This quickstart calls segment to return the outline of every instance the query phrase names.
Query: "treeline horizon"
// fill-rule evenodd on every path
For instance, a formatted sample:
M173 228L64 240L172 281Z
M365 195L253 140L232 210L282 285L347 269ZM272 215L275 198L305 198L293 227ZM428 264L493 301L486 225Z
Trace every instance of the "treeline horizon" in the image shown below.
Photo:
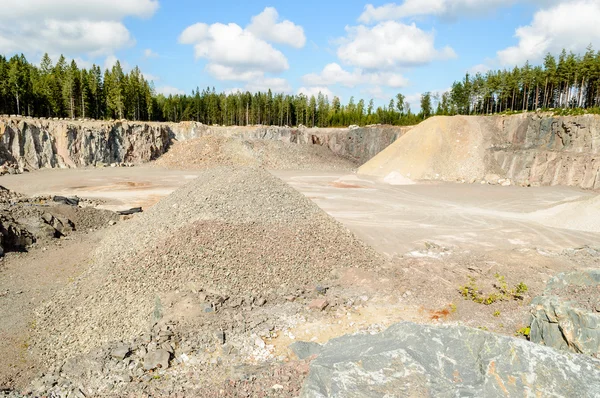
M191 94L165 95L156 92L153 82L148 81L137 66L126 74L118 60L112 68L103 70L95 64L90 69L80 68L74 60L68 61L62 54L55 64L46 53L39 66L29 63L23 54L7 58L0 54L0 114L17 114L23 116L59 118L125 119L137 121L195 121L211 125L265 125L323 127L335 127L372 124L413 125L433 115L465 115L531 111L539 109L584 109L597 108L600 104L600 52L595 52L590 45L583 56L563 51L557 58L550 54L546 56L542 65L532 66L527 61L524 66L467 75L454 83L448 92L434 94L427 92L421 95L419 113L413 113L404 95L399 93L386 105L375 107L373 99L368 100L351 98L347 104L342 104L338 96L331 98L321 93L312 96L265 92L249 92L217 93L214 88L196 89Z

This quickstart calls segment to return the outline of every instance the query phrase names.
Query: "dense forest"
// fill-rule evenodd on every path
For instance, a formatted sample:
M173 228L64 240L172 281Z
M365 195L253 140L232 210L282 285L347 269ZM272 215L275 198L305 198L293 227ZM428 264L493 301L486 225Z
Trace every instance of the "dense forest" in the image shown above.
M96 64L89 69L79 68L75 61L68 62L63 55L54 63L46 53L38 66L28 62L23 55L16 55L9 59L0 55L0 114L15 114L39 117L146 120L153 121L180 121L193 120L207 124L238 125L250 124L331 127L382 123L400 125L415 124L432 115L487 114L557 108L568 110L581 110L600 107L600 55L590 47L584 55L562 52L557 58L548 53L542 65L534 66L527 63L523 66L466 76L453 84L451 90L442 94L425 93L421 96L419 113L415 114L402 94L398 94L385 105L375 108L374 101L356 100L352 96L347 104L342 104L339 97L330 98L321 94L309 97L303 94L294 95L266 92L217 93L215 89L193 90L191 95L166 96L156 93L152 82L147 81L137 66L126 74L118 61L111 69L103 71Z

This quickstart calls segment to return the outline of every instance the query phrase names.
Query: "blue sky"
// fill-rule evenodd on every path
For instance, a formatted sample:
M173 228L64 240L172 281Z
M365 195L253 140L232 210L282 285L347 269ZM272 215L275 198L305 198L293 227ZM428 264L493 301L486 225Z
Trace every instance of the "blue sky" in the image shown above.
M215 87L217 91L273 89L277 91L315 93L319 91L340 96L345 103L352 96L383 103L399 92L405 94L416 109L420 93L427 91L443 91L466 72L513 66L526 60L537 63L546 52L558 53L563 47L581 53L590 42L600 50L600 0L405 0L396 2L347 0L343 1L238 1L224 0L217 2L182 0L22 0L17 4L12 0L0 0L0 7L4 10L0 18L0 52L9 56L20 51L36 63L46 50L54 57L61 53L76 59L84 67L93 63L109 67L119 58L127 70L137 64L146 76L154 81L157 91L167 93L188 93L196 87Z

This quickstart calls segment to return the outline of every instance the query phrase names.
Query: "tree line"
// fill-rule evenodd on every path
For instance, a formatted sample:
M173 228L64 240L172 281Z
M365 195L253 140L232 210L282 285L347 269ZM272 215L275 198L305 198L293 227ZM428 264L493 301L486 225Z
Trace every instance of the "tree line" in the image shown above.
M528 62L523 66L472 75L467 73L463 79L454 83L449 91L436 94L427 92L420 96L420 113L414 113L404 95L398 94L384 105L375 107L374 101L356 100L352 96L346 105L336 95L331 99L321 93L309 96L304 94L292 95L271 92L249 92L217 93L214 88L196 89L189 94L167 96L157 93L152 82L148 81L137 67L126 73L118 61L110 68L103 70L95 64L89 69L79 67L74 60L68 61L61 55L55 64L46 53L42 58L39 66L28 62L23 54L9 58L0 55L0 114L14 114L37 117L120 119L147 121L197 121L205 124L236 125L264 125L324 127L377 124L407 125L416 124L432 115L485 114L535 110L541 108L587 109L600 107L600 52L595 52L590 46L584 55L562 52L557 58L550 54L545 57L543 65L533 66Z
M532 66L528 61L521 67L516 66L512 69L491 70L483 74L478 72L473 76L467 73L463 79L454 83L450 91L443 94L438 105L437 113L446 115L461 114L490 114L508 112L534 111L538 109L575 109L582 110L600 107L600 51L596 53L590 45L584 55L577 55L572 52L568 53L564 49L557 57L547 53L542 65Z
M422 120L422 115L413 113L401 93L386 106L375 107L373 99L367 103L362 99L355 101L353 96L347 104L342 104L339 97L329 98L319 92L318 96L275 94L270 91L253 93L249 92L217 93L214 88L192 90L191 95L164 95L156 92L153 83L148 81L137 66L126 74L118 61L109 69L103 70L95 64L90 69L80 68L74 60L68 62L62 54L54 65L47 53L43 56L39 66L31 63L21 54L8 59L0 54L0 114L14 114L33 117L60 118L122 119L146 121L195 121L207 124L236 125L275 125L332 127L383 123L401 125L415 124Z

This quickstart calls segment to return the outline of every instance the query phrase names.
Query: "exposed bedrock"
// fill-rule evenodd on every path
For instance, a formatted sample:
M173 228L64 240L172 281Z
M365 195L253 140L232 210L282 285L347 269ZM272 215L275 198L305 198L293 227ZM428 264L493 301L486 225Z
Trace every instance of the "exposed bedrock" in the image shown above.
M361 128L333 129L274 127L226 127L208 126L193 122L169 123L118 121L114 122L97 121L50 120L27 118L0 118L0 162L17 163L19 167L28 169L80 167L99 164L122 163L143 163L156 159L168 150L173 141L182 141L209 135L232 136L251 139L277 140L297 144L326 146L337 155L348 158L361 165L389 145L409 129L405 127L383 126L374 126Z
M496 143L490 149L499 167L506 173L506 177L520 183L527 182L544 185L564 185L595 189L600 188L600 116L592 115L569 117L559 117L532 115L521 115L499 119L502 141Z
M467 181L488 180L487 176L495 176L496 181L501 178L522 185L564 185L592 189L600 189L600 115L589 115L566 117L556 117L549 114L538 114L530 113L510 116L471 116L433 117L418 125L360 168L359 173L385 178L392 173L417 180L428 180L433 179L450 181L463 180Z

